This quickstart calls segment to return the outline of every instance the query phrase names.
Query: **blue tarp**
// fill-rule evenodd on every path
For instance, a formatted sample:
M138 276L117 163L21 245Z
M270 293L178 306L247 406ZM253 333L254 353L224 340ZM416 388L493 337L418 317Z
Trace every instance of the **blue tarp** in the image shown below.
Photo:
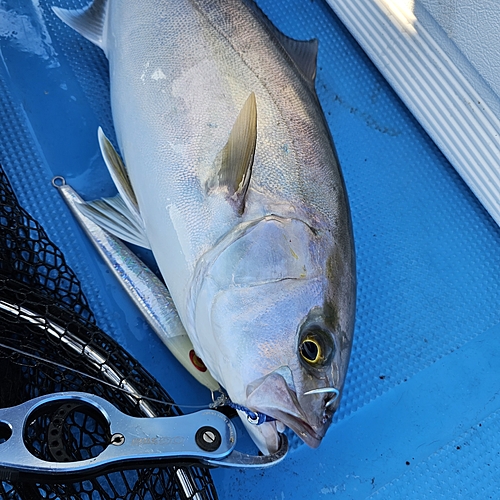
M245 499L350 498L495 498L500 484L500 324L500 230L445 159L323 0L262 0L258 2L280 30L297 39L319 38L317 90L335 141L346 182L352 211L358 266L358 308L354 346L341 408L320 448L314 451L292 439L292 450L282 464L266 471L214 470L213 475L221 498ZM87 200L116 192L99 153L96 128L100 125L112 136L106 61L101 51L60 23L50 10L48 0L25 1L3 0L0 4L0 160L23 206L42 224L77 274L101 327L137 357L180 404L193 405L208 403L210 394L190 378L151 331L100 260L50 181L54 175L62 175ZM63 7L81 5L78 1L53 0Z

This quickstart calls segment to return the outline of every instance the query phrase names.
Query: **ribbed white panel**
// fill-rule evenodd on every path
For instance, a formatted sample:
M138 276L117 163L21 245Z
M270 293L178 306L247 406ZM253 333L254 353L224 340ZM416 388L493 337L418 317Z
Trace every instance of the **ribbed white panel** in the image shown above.
M398 94L450 161L494 219L500 226L500 121L430 33L401 0L327 0L334 10Z

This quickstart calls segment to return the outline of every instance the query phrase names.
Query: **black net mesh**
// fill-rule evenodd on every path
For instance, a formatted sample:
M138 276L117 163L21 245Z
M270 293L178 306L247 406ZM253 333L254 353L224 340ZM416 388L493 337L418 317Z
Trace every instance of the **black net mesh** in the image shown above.
M18 203L4 172L0 166L0 323L0 407L9 407L41 395L63 391L81 391L95 394L108 400L123 412L133 416L171 416L180 414L167 393L142 367L139 363L96 326L94 318L75 275L65 262L63 255L48 238L43 229ZM0 499L131 499L211 499L217 497L209 472L200 466L173 466L117 471L74 482L55 482L0 481ZM30 423L25 436L26 445L34 455L48 461L80 460L98 455L110 441L107 425L84 407L70 404L47 409ZM143 398L137 398L115 387L121 383ZM58 437L49 441L49 435Z

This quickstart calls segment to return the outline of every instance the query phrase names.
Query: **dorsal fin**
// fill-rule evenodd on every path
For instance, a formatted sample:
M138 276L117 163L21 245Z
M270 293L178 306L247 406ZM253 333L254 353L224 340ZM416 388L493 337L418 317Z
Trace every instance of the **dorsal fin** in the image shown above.
M220 153L220 167L218 173L218 186L226 187L230 199L240 214L244 211L245 197L250 180L256 145L257 133L257 110L255 94L252 92L240 112L232 129L228 140L225 146Z
M278 38L283 47L293 60L303 75L312 82L314 82L316 75L318 44L317 38L307 41L301 41L290 38L278 32Z
M105 45L105 31L108 0L94 0L89 6L83 9L73 10L64 9L57 7L52 7L53 11L62 21L106 52Z
M273 35L277 38L283 48L294 62L304 77L312 83L314 83L316 72L316 66L318 47L318 41L315 39L304 41L296 40L285 35L277 28L273 24L262 10L253 1L250 5L250 7L256 15Z

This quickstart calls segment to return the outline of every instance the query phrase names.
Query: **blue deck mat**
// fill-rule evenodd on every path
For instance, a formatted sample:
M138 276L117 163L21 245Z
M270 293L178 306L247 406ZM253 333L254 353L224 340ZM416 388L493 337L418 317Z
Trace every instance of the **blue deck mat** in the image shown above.
M497 498L500 485L500 286L500 230L371 63L323 0L262 0L258 3L287 35L302 39L316 37L320 40L317 89L337 147L350 198L356 242L359 286L356 334L342 406L320 448L313 451L293 440L292 450L283 463L267 471L215 470L213 474L221 498L252 499L340 498ZM23 206L42 224L77 274L101 327L116 338L155 375L178 402L201 405L209 400L208 392L190 379L162 344L157 340L94 252L51 183L53 175L62 175L87 199L115 193L99 152L96 131L99 124L112 136L106 61L101 52L56 19L45 0L20 1L2 0L0 10L0 159ZM60 6L82 5L80 1L53 0Z

